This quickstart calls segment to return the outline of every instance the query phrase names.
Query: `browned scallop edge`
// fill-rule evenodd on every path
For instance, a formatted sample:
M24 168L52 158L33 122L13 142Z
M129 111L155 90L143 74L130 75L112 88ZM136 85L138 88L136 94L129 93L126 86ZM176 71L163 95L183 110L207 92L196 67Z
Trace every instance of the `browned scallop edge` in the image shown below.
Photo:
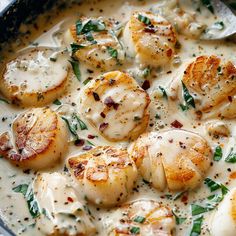
M44 149L38 152L33 155L29 156L23 156L17 153L11 154L12 155L7 155L7 158L15 164L24 164L24 162L32 161L38 157L38 155L42 155L43 154L52 146L56 136L56 132L54 129L53 134L53 136L51 137L49 142L48 142L47 146L44 147ZM58 119L57 115L55 115L55 120L56 126L55 130L58 126Z

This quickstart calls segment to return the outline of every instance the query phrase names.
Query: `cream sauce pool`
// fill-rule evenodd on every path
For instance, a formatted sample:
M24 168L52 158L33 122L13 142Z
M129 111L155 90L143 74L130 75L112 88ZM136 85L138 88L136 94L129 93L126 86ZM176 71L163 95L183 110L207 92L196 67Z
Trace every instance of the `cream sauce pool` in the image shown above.
M208 134L207 123L216 123L217 119L209 119L205 121L195 120L190 113L183 112L176 103L169 99L163 98L158 86L163 86L169 94L168 86L173 78L177 77L182 67L199 55L216 55L230 60L236 64L236 44L229 41L204 41L179 34L178 39L182 48L178 51L177 63L171 64L152 70L150 81L151 85L148 91L152 101L150 107L151 114L148 131L160 131L169 130L173 121L177 120L183 125L182 129L195 132L206 138L213 150L220 145L223 151L223 160L213 163L206 176L217 182L224 184L229 190L236 185L236 164L226 163L224 160L235 145L236 125L235 119L222 120L230 129L230 137L214 138ZM114 18L122 23L126 23L134 10L150 9L157 12L172 1L162 1L134 0L128 1L122 0L113 1L106 0L102 1L84 1L80 4L75 4L71 7L62 7L58 10L54 10L49 13L39 16L37 23L37 27L21 25L22 36L17 41L5 46L2 55L1 68L4 68L5 63L29 48L44 47L58 48L63 51L66 47L63 40L64 33L72 23L73 24L80 15L99 17ZM29 170L24 171L12 165L5 159L0 158L0 216L17 235L44 235L43 231L34 225L35 221L29 213L26 202L22 194L14 192L12 189L20 184L28 184L32 182L35 176L36 172ZM211 194L208 187L203 183L196 189L183 194L175 200L171 199L169 195L173 196L177 193L160 192L146 184L140 177L135 188L127 201L138 199L153 199L163 203L176 211L179 217L188 218L181 224L176 226L176 235L189 235L193 220L190 207L192 203L200 204ZM60 114L69 115L75 110L78 112L79 90L84 86L71 72L70 76L71 80L66 93L59 98L61 105L53 104L49 106ZM116 216L116 208L108 209L97 208L83 200L91 211L97 230L97 235L107 235L109 228L113 223ZM0 133L11 130L11 125L16 116L28 109L17 107L0 100ZM201 5L201 11L197 11L199 5L198 1L180 1L180 7L187 11L196 13L196 20L210 26L219 20L215 15L211 14L207 8ZM80 138L91 141L95 146L102 145L113 145L126 147L130 144L126 142L117 142L111 143L107 141L92 127L87 122L88 130L79 131ZM121 66L121 70L128 72L140 83L144 80L139 77L143 69L138 68L135 63L130 62ZM82 81L94 78L102 72L98 70L89 71L82 62L80 68ZM210 219L214 211L205 212L201 235L209 235ZM76 146L71 141L67 157L83 152L82 148ZM64 172L64 163L54 168L44 172ZM87 135L95 135L95 139L89 140ZM25 34L29 28L31 34Z

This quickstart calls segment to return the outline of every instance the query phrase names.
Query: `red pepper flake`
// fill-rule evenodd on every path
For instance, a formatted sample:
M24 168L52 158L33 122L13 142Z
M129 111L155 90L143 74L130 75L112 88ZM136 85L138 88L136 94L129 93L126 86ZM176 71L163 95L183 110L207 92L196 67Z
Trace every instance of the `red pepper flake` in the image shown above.
M183 124L176 120L172 122L171 125L172 127L177 128L182 128L183 126Z
M117 110L119 105L117 102L116 104L110 95L109 97L105 98L104 103L106 105L109 107L112 107L112 105L114 109Z
M156 31L156 30L154 26L155 25L147 25L149 26L145 27L144 32L151 33L155 33Z
M115 103L111 96L108 96L110 97L105 98L104 103L106 105L109 107L113 106L114 102Z
M95 137L96 136L90 134L86 137L88 137L88 139L94 139Z
M104 118L106 117L105 113L101 112L100 115L103 119Z
M81 149L87 151L92 149L92 146L85 146Z
M100 132L101 131L103 131L108 127L108 123L101 123L99 127Z
M166 55L167 53L167 57L171 57L172 55L172 49L168 49Z
M22 155L15 153L14 153L10 155L10 159L16 161L18 161L22 159Z
M186 149L186 145L182 142L179 142L180 147L184 149Z
M93 92L93 96L95 100L96 101L100 101L100 99L99 95L95 92Z
M188 202L188 196L187 195L183 195L181 199L181 203L182 202L185 204L189 203Z
M74 144L77 146L83 146L85 142L83 139L78 139L74 141Z
M230 102L232 102L233 98L232 100L232 96L228 96L229 103Z
M147 80L145 80L142 85L141 87L145 90L149 89L150 87L150 82Z
M69 197L67 198L68 202L74 202L73 198Z

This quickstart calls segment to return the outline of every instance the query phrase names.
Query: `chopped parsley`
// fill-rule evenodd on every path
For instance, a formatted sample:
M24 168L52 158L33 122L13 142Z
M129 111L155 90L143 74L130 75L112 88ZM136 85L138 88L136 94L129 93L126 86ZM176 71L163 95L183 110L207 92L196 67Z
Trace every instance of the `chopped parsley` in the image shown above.
M118 51L115 49L109 46L108 45L107 50L109 55L113 58L117 59L118 57Z
M168 96L165 89L163 87L159 86L160 91L161 89L162 94L165 99L168 99Z
M210 195L210 196L206 198L210 201L208 202L207 203L207 207L209 210L213 210L218 204L219 203L223 200L224 196L222 193L222 195L216 194L212 194L214 195Z
M28 186L28 184L21 184L17 186L12 189L13 191L17 193L21 193L25 196L27 192Z
M77 61L73 59L68 61L70 62L74 73L76 77L80 82L81 80L81 72L79 66L79 61Z
M81 20L78 20L76 23L76 31L77 35L86 34L89 32L97 32L104 31L106 27L104 22L103 22L99 20L91 20L87 21L84 25Z
M26 184L22 184L15 187L12 189L13 191L18 193L22 193L25 198L26 199L29 211L32 217L35 218L39 216L40 214L40 212L38 204L34 196L33 189Z
M222 150L223 149L219 146L218 145L215 149L213 159L215 161L220 161L221 160L223 155Z
M198 215L209 211L210 209L206 207L201 206L196 204L191 204L191 208L192 216Z
M236 163L236 154L234 151L233 153L233 148L231 148L230 152L227 157L226 156L225 162L230 163Z
M176 200L183 196L183 194L186 192L184 191L182 192L176 193L173 197L172 199L175 201Z
M63 103L59 102L61 101L57 99L52 103L56 105L61 105Z
M190 93L189 92L187 88L183 82L182 80L183 94L183 96L187 106L193 106L191 107L195 108L195 103L194 99Z
M72 54L73 54L80 49L85 47L85 46L74 43L72 43L71 45L70 43Z
M28 193L27 191L26 197L25 195L27 202L28 206L31 216L34 218L38 217L40 214L39 206L38 205L37 201L34 196L33 190L31 189Z
M185 105L180 103L179 105L182 111L186 111L190 108L189 107Z
M221 185L218 183L209 178L207 178L204 180L204 184L206 184L208 188L209 188L211 192L215 191L221 188Z
M82 21L80 20L79 19L76 23L76 34L79 35L81 34L83 27Z
M189 236L197 236L201 234L201 228L203 221L204 217L203 219L203 216L200 216L200 217L193 220L193 223L191 231Z
M229 190L225 185L221 184L221 189L222 195L226 195L229 191Z
M87 125L75 114L74 114L79 124L81 130L88 130Z
M138 20L146 25L150 25L151 24L151 20L147 17L140 14L138 14Z
M95 146L91 141L87 140L86 140L89 145L94 146Z
M66 117L62 116L62 118L66 123L68 127L69 130L74 137L75 135L76 140L77 139L79 138L77 132L77 124L74 124L67 119Z
M139 223L143 223L145 221L145 217L140 216L136 216L133 221Z
M47 218L50 220L50 217L48 211L44 208L42 208L42 214Z
M222 194L223 195L227 194L229 190L228 189L227 187L222 184L220 184L216 182L209 178L207 178L204 180L204 184L206 184L208 188L209 188L211 192L215 191L219 189L221 190Z
M91 78L87 78L87 79L83 81L84 86L85 85L91 81Z
M161 118L159 114L156 114L155 117L155 119L160 119Z
M219 22L215 22L211 27L212 29L223 30L225 27L225 25L223 21L217 21Z
M2 98L0 98L0 101L5 103L9 104L9 103L6 99Z
M184 190L183 192L179 192L174 195L174 196L170 194L166 194L165 196L169 199L174 201L178 199L183 196L184 193L186 193Z
M73 113L71 117L69 118L65 118L67 117L62 116L62 118L66 123L68 127L68 128L71 133L78 141L79 137L77 133L78 128L78 124L81 130L86 130L88 129L87 126L80 118L76 113Z
M90 43L91 41L91 44L97 44L97 42L94 38L91 32L90 32L86 33L85 37L86 35L86 41L87 39Z
M176 224L179 225L183 223L187 218L185 217L181 217L177 216L177 215L173 210L172 212L175 217Z
M131 228L130 231L132 234L139 234L140 232L140 228L139 227L135 227L135 226Z

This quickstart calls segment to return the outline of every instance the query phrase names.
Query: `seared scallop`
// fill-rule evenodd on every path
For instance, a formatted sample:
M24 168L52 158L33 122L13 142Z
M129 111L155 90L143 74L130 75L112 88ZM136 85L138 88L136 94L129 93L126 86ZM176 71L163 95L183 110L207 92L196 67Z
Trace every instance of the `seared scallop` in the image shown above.
M124 42L127 49L127 54L133 57L137 56L137 60L143 65L148 66L158 67L170 62L175 53L175 46L177 41L176 39L176 35L172 26L166 19L159 15L155 15L150 12L139 11L133 13L130 19L125 28L124 33Z
M194 99L195 103L195 108L198 113L204 117L219 116L229 118L234 118L236 115L236 101L235 97L236 93L236 67L229 61L224 63L219 57L213 56L201 56L197 58L191 63L187 67L181 79L182 81L182 85L184 84L188 91ZM184 98L179 91L180 100Z
M57 163L65 153L67 149L67 145L68 133L64 123L62 120L55 112L48 108L34 108L22 114L14 121L13 126L13 140L15 148L9 146L9 135L5 135L6 147L4 153L7 159L8 159L14 164L23 168L27 168L39 169L51 167Z
M235 236L236 230L236 188L234 188L227 194L216 210L217 211L213 213L212 221L211 222L210 229L212 236L220 236L224 235L231 236Z
M108 206L114 206L127 199L128 196L133 187L137 177L137 170L135 165L133 161L129 156L125 149L119 149L114 147L108 146L99 146L85 153L68 159L68 167L78 186L77 188L80 193L83 192L84 196L90 201L96 204L107 207Z
M124 51L122 46L118 39L114 30L116 27L115 21L110 19L108 20L101 18L92 18L82 17L75 23L77 24L72 25L65 35L65 41L68 43L73 43L72 49L73 53L73 57L78 60L83 62L91 67L99 68L106 71L113 69L119 65L124 61Z
M49 103L53 101L58 97L65 91L67 84L68 66L68 62L62 52L56 53L49 49L40 50L36 49L24 53L20 55L16 58L6 64L5 72L3 74L2 78L0 78L0 90L3 95L13 103L24 106L41 106Z
M148 106L150 102L150 99L148 95L137 83L134 79L127 74L117 71L112 72L109 72L103 75L99 78L89 83L82 92L80 102L80 111L83 115L94 127L98 129L105 138L111 141L118 141L137 138L146 128L149 120L149 115Z
M93 235L97 232L90 216L85 209L83 203L78 199L74 190L65 176L59 173L39 173L36 177L33 183L33 191L35 194L35 198L43 214L36 218L36 226L41 229L41 231L44 235L57 236L63 236L67 235L74 236L88 236Z
M171 130L163 132L152 132L141 135L133 144L130 149L130 153L144 179L152 184L156 188L163 191L166 187L170 190L182 190L193 189L200 184L210 166L210 164L212 157L211 149L205 139L194 133L182 130Z
M138 200L132 203L126 204L119 209L117 211L118 218L115 222L115 226L109 234L109 236L123 236L125 235L154 236L158 235L163 236L169 236L173 235L175 227L175 220L171 210L166 206L162 205L155 201L151 200Z

